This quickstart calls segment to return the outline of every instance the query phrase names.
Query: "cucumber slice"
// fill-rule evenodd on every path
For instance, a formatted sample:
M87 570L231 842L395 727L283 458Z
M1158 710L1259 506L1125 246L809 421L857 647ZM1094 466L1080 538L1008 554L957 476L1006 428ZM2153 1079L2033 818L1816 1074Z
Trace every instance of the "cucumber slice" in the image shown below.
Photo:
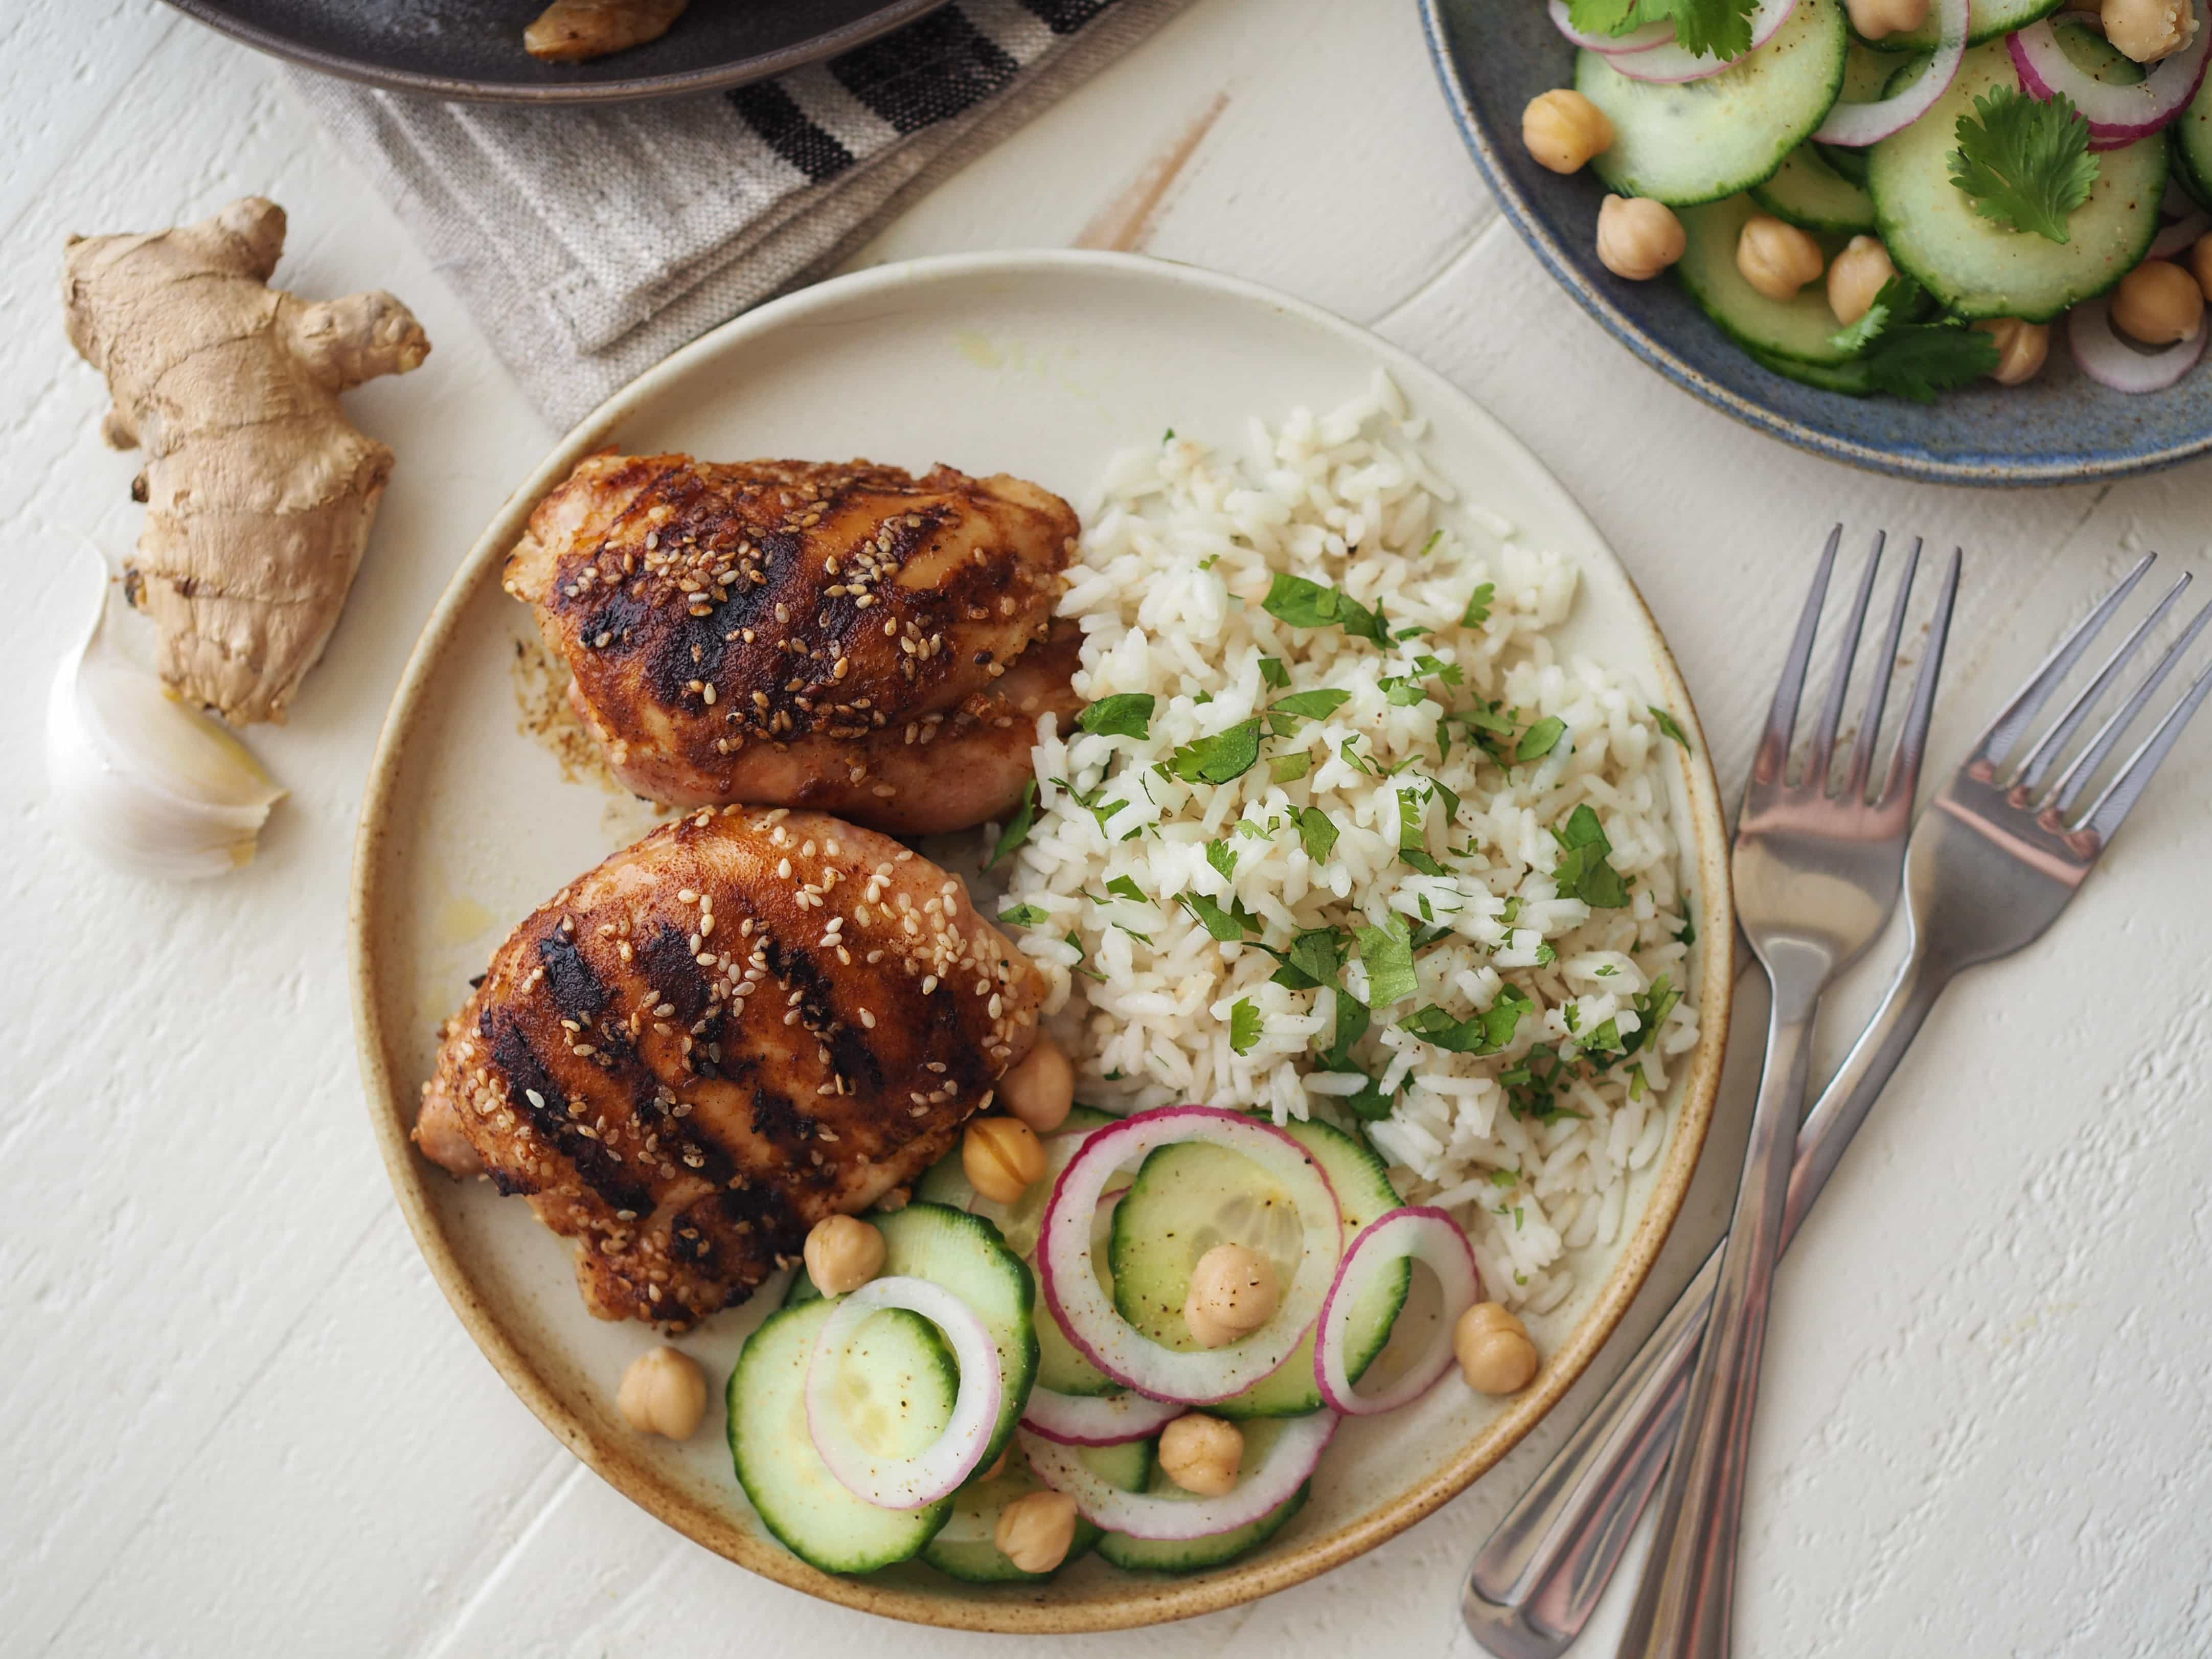
M2008 52L2000 40L1970 51L1952 88L1920 120L1870 149L1869 181L1882 237L1897 267L1914 276L1948 310L1971 319L2011 317L2042 322L2110 289L2142 259L2159 228L2159 208L2167 173L2168 146L2159 135L2100 155L2100 177L2087 202L2069 217L2069 241L2061 245L1981 216L1951 179L1948 162L1960 118L1973 114L1972 98L2019 82ZM2084 28L2062 24L2057 32L2071 54L2101 81L2140 79L2141 70Z
M1734 195L1768 179L1825 118L1843 83L1848 37L1840 0L1802 0L1768 43L1717 75L1681 84L1644 83L1621 75L1604 55L1586 51L1577 54L1575 86L1612 119L1616 135L1613 145L1593 160L1593 169L1610 189L1625 195L1648 197L1674 206L1693 205Z
M886 1251L883 1275L921 1278L951 1290L979 1315L992 1331L1001 1364L1004 1395L1000 1423L981 1462L986 1467L1010 1441L1036 1376L1039 1352L1034 1315L1035 1284L1027 1265L1008 1250L988 1220L939 1205L917 1201L894 1213L869 1217L884 1236ZM801 1270L786 1294L786 1309L804 1307L821 1299L809 1276Z
M1860 103L1877 101L1884 96L1899 64L1894 56L1875 52L1854 37L1849 46L1838 103ZM1864 149L1850 147L1814 144L1811 149L1838 175L1851 184L1863 186L1866 167Z
M1968 44L1974 46L2000 38L2047 16L2059 9L2068 0L1971 0ZM1928 18L1916 28L1896 32L1877 41L1865 42L1854 36L1855 41L1885 53L1923 52L1934 51L1939 41L1939 21L1932 5Z
M999 1515L1006 1504L1043 1487L1029 1468L1018 1444L1008 1450L1006 1468L989 1480L973 1482L953 1496L951 1516L922 1551L922 1559L951 1577L973 1583L1040 1583L1058 1572L1030 1573L1018 1566L996 1547L994 1536ZM1117 1446L1081 1449L1075 1455L1095 1473L1122 1491L1143 1491L1152 1474L1153 1451L1151 1441L1137 1441ZM1103 1535L1101 1528L1079 1515L1073 1540L1061 1567L1089 1552Z
M1872 232L1876 224L1872 198L1861 185L1841 176L1825 161L1822 148L1807 143L1790 154L1773 177L1748 192L1754 202L1767 212L1796 226L1818 233L1847 235Z
M1182 1316L1191 1272L1206 1250L1226 1241L1243 1243L1272 1258L1285 1285L1298 1254L1300 1230L1285 1195L1247 1158L1205 1142L1163 1146L1148 1156L1114 1217L1110 1256L1117 1310L1137 1330L1182 1352L1196 1348ZM1362 1142L1322 1122L1288 1123L1285 1130L1310 1152L1335 1190L1349 1237L1401 1202L1382 1160ZM1237 1395L1205 1409L1228 1419L1299 1415L1319 1409L1322 1402L1315 1376L1310 1334L1275 1371ZM1410 1283L1411 1266L1402 1264L1398 1273L1385 1275L1355 1309L1348 1331L1348 1370L1355 1381L1385 1345Z
M2185 189L2202 205L2212 209L2212 77L2209 79L2171 129L2171 148L2178 174Z
M952 1498L911 1511L878 1508L853 1494L836 1480L816 1451L807 1427L804 1394L809 1359L832 1304L820 1300L773 1314L747 1340L727 1385L728 1439L738 1480L769 1529L797 1555L825 1571L868 1572L919 1553L953 1511ZM896 1455L913 1455L927 1447L949 1422L957 1389L957 1371L951 1352L930 1322L902 1309L881 1312L861 1326L847 1359L840 1387L854 1421L870 1444Z
M1822 283L1809 283L1790 301L1773 301L1753 289L1736 268L1736 251L1742 228L1757 210L1748 196L1686 210L1680 216L1687 240L1685 255L1675 268L1678 279L1700 307L1726 334L1749 349L1808 363L1832 364L1844 362L1851 355L1833 343L1840 326L1829 307Z
M1096 1547L1103 1559L1124 1570L1173 1572L1195 1571L1226 1564L1259 1547L1276 1534L1303 1507L1310 1492L1310 1481L1279 1505L1258 1520L1233 1531L1192 1540L1139 1540L1115 1531L1105 1532ZM1263 1455L1280 1425L1262 1421L1247 1427L1244 1467L1254 1467ZM1177 1498L1193 1498L1154 1468L1146 1489L1152 1495Z
M1853 396L1871 396L1875 390L1863 362L1854 360L1829 364L1803 362L1754 348L1746 348L1752 357L1771 372L1818 389Z

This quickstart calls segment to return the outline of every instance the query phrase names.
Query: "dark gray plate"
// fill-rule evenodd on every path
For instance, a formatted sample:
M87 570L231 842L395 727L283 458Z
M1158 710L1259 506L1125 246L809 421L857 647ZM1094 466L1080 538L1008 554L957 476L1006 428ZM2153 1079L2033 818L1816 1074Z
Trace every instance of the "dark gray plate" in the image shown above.
M773 75L847 51L943 5L945 0L695 0L674 27L657 41L583 64L541 64L522 50L522 33L546 0L169 0L178 9L258 49L327 73L441 98L537 103L606 102L708 92Z
M1927 407L1887 397L1859 398L1812 388L1765 370L1723 335L1674 282L1629 283L1610 275L1595 258L1594 228L1602 189L1593 177L1556 175L1534 164L1519 141L1520 114L1533 96L1570 82L1573 51L1531 0L1421 0L1430 49L1462 133L1505 215L1559 283L1615 337L1670 380L1750 425L1814 452L1881 471L1944 483L2005 485L2057 483L2144 473L2212 450L2212 369L2202 366L2166 392L2133 398L2104 389L2079 373L2068 357L2063 324L2054 325L2051 362L2038 380L2021 388L1969 387Z

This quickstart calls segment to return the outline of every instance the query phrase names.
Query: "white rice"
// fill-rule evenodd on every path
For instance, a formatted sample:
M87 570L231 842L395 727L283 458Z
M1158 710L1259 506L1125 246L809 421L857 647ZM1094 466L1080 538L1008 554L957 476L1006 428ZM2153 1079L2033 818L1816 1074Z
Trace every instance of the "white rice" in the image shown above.
M1060 609L1085 629L1079 694L1151 693L1157 701L1145 738L1040 728L1036 821L1009 868L1009 930L1050 978L1053 1027L1077 1060L1080 1097L1121 1111L1194 1100L1357 1124L1346 1103L1363 1087L1397 1092L1386 1117L1364 1126L1408 1200L1449 1206L1468 1229L1490 1294L1540 1312L1572 1290L1571 1251L1618 1236L1632 1176L1661 1150L1669 1063L1697 1042L1674 837L1668 816L1666 738L1643 699L1598 661L1560 659L1552 635L1576 599L1576 568L1455 494L1420 457L1425 425L1380 375L1369 395L1322 416L1299 409L1276 429L1253 420L1243 462L1175 436L1114 459ZM1382 927L1395 918L1417 938L1431 923L1449 929L1416 956L1417 992L1381 1009L1352 1057L1364 1074L1321 1070L1335 1028L1337 992L1273 984L1277 958L1304 929ZM1555 1100L1577 1115L1543 1116L1507 1080L1538 1043L1556 1048L1612 1021L1624 1039L1638 1030L1638 1001L1664 975L1685 995L1625 1066L1585 1055ZM1231 730L1285 696L1322 687L1351 693L1341 708L1262 740L1260 762L1231 782L1185 782L1164 771L1177 747ZM1335 625L1296 629L1261 608L1278 571L1336 587L1422 635L1382 648ZM1626 908L1595 908L1557 891L1555 830L1582 804L1595 810L1630 890ZM1556 715L1566 731L1551 755L1508 770L1459 732L1439 763L1438 716L1480 699L1510 708L1517 726ZM1534 1000L1501 1054L1454 1054L1400 1028L1425 1004L1461 1020L1492 1006L1504 981ZM1430 781L1461 799L1449 836L1440 796L1423 804L1420 844L1446 872L1426 875L1401 860L1401 790ZM1222 943L1182 901L1188 895L1250 913L1261 931ZM1319 863L1304 846L1294 814L1322 811L1340 835ZM1232 1010L1243 1000L1261 1017L1249 1053L1232 1048ZM1471 595L1493 584L1488 621L1462 627ZM1416 676L1425 697L1394 706L1385 681ZM1373 1000L1356 951L1341 977L1348 994ZM1310 755L1306 775L1279 782L1271 760ZM1461 671L1457 687L1418 668L1425 653ZM1237 853L1228 876L1207 859L1209 846ZM1262 680L1267 658L1280 662L1287 686Z

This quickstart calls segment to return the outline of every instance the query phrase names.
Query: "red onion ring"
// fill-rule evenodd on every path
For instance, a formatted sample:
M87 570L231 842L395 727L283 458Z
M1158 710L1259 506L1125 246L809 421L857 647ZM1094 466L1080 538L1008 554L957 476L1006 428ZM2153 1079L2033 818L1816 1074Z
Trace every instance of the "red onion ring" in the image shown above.
M2025 89L2033 96L2045 100L2063 93L2090 123L2093 149L2118 148L2160 131L2179 117L2196 94L2212 61L2212 15L2205 0L2191 0L2197 28L2191 44L2154 65L2142 82L2134 85L2104 84L2068 58L2049 21L2033 23L2008 36L2008 48Z
M1227 1398L1279 1368L1314 1323L1343 1249L1341 1212L1327 1176L1297 1141L1272 1126L1223 1109L1189 1104L1143 1112L1094 1132L1060 1174L1047 1206L1037 1258L1047 1304L1075 1347L1105 1375L1152 1398L1200 1405ZM1273 1318L1255 1334L1219 1349L1182 1352L1151 1340L1124 1321L1095 1271L1092 1225L1102 1194L1117 1166L1159 1147L1187 1140L1206 1140L1253 1159L1286 1189L1302 1223L1303 1253Z
M1746 54L1730 59L1690 53L1678 44L1665 44L1617 58L1612 66L1625 76L1642 81L1665 83L1680 83L1715 76L1737 65L1745 56L1765 45L1788 20L1796 9L1796 0L1762 0L1752 18L1752 43Z
M1346 1415L1370 1415L1396 1410L1425 1394L1455 1364L1453 1335L1458 1317L1482 1298L1479 1273L1466 1234L1445 1211L1431 1206L1407 1206L1389 1212L1362 1230L1346 1253L1320 1316L1315 1349L1316 1380L1330 1408ZM1420 1357L1391 1386L1365 1396L1354 1392L1345 1354L1350 1318L1360 1298L1382 1273L1407 1260L1426 1263L1437 1275L1443 1289L1443 1312Z
M2075 307L2067 318L2069 352L2083 373L2106 387L2133 396L2168 388L2187 373L2203 356L2212 322L2202 321L2191 338L2153 353L2139 350L2121 338L2111 325L2109 299L2100 297Z
M1115 1487L1083 1464L1073 1449L1018 1430L1017 1434L1033 1474L1048 1486L1073 1498L1079 1511L1095 1524L1135 1538L1176 1540L1212 1536L1254 1523L1289 1499L1311 1475L1340 1420L1333 1412L1322 1411L1286 1420L1258 1467L1243 1473L1233 1490L1218 1498L1180 1498L1125 1492Z
M2212 232L2212 216L2200 211L2190 215L2164 228L2152 243L2146 258L2154 259L2172 258L2186 251L2209 232Z
M978 1466L997 1426L1003 1395L1003 1379L995 1342L982 1318L951 1291L927 1279L896 1276L874 1279L843 1297L818 1332L804 1386L808 1431L823 1462L841 1485L866 1502L894 1510L921 1508L955 1492ZM896 1307L920 1314L943 1332L958 1364L959 1382L952 1413L940 1436L921 1452L902 1458L882 1457L859 1446L841 1419L834 1393L838 1367L859 1326L875 1313Z
M1187 1409L1181 1402L1163 1402L1132 1392L1095 1397L1072 1396L1036 1386L1026 1403L1021 1421L1023 1428L1052 1441L1073 1446L1106 1446L1152 1437Z
M1612 57L1638 52L1674 41L1676 36L1673 21L1662 20L1619 35L1593 34L1574 28L1565 0L1547 0L1547 10L1557 30L1575 46Z
M1870 103L1837 103L1813 137L1814 142L1850 148L1866 148L1900 131L1927 112L1953 85L1966 52L1971 22L1971 0L1936 0L1939 21L1939 40L1931 64L1917 79L1898 94Z

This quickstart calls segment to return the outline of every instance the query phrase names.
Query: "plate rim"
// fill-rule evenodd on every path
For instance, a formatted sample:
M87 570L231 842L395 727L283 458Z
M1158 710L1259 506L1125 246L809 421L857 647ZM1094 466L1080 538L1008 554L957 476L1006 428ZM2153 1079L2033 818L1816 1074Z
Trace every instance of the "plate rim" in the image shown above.
M1685 1200L1712 1115L1728 1036L1737 956L1727 865L1728 827L1703 728L1677 663L1633 578L1568 489L1493 415L1407 352L1322 308L1243 278L1144 256L1074 249L960 253L889 264L805 289L730 320L645 372L574 428L501 506L456 570L422 629L392 696L364 787L349 891L347 942L356 1035L368 1111L395 1196L432 1275L473 1340L516 1396L578 1458L649 1514L740 1566L827 1601L916 1624L981 1632L1056 1634L1121 1630L1186 1618L1254 1601L1343 1565L1431 1514L1498 1462L1555 1407L1603 1346L1644 1284ZM1569 515L1620 574L1645 633L1662 695L1680 712L1692 744L1683 762L1691 842L1706 908L1698 935L1700 1036L1686 1061L1676 1127L1646 1207L1569 1341L1551 1356L1524 1396L1425 1477L1328 1534L1212 1573L1169 1580L1131 1577L1111 1598L1055 1603L962 1590L935 1593L820 1571L667 1483L621 1436L598 1431L570 1410L477 1294L429 1192L430 1173L414 1152L407 1130L416 1092L377 1003L384 849L403 750L423 709L422 693L479 588L495 571L538 498L666 383L828 306L911 286L1098 270L1202 289L1282 312L1358 346L1423 398L1443 397L1552 486Z
M803 67L858 47L945 5L951 0L881 0L872 14L787 47L686 71L606 81L545 83L508 82L404 70L307 45L236 16L219 0L167 0L167 3L198 23L275 58L348 81L448 100L532 106L568 104L614 104L724 91Z
M1558 241L1545 227L1496 155L1498 139L1472 98L1448 41L1441 13L1445 0L1419 0L1425 45L1455 125L1501 213L1550 274L1609 334L1663 377L1751 428L1811 453L1880 474L1934 483L1999 488L2109 482L2165 470L2212 452L2212 430L2152 453L2035 461L1990 457L1979 461L1952 460L1875 447L1831 434L1782 414L1714 380L1639 326L1569 261Z

